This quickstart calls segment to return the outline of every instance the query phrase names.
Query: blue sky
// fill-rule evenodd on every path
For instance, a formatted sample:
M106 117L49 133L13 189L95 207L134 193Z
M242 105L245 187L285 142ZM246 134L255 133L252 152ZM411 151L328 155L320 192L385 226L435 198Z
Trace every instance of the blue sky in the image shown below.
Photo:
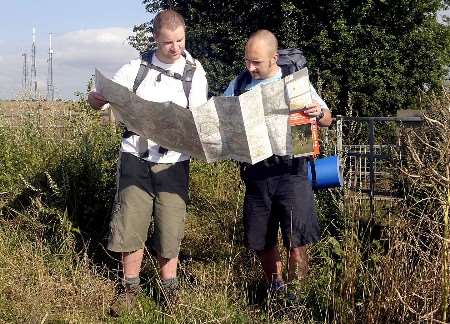
M36 27L37 67L38 90L42 96L46 96L48 44L49 33L52 33L52 41L54 52L54 81L56 98L73 99L75 91L85 91L88 80L94 72L95 68L99 68L106 76L111 76L122 65L131 59L138 57L138 53L127 44L127 37L132 34L132 27L137 24L149 21L152 16L145 10L141 0L73 0L69 1L59 0L1 0L2 15L0 33L0 99L16 99L21 93L23 58L22 53L27 53L29 63L32 40L32 28Z
M122 64L138 56L137 52L129 46L126 39L132 32L132 26L150 20L151 16L145 9L141 0L96 0L92 1L80 0L65 1L49 0L15 0L13 1L2 1L2 19L0 31L0 99L15 98L21 91L23 60L22 53L26 53L30 58L32 39L32 28L36 27L37 67L38 88L45 97L47 76L48 39L51 32L54 52L54 73L55 95L59 98L74 98L74 91L85 90L88 78L94 73L95 66L110 77Z

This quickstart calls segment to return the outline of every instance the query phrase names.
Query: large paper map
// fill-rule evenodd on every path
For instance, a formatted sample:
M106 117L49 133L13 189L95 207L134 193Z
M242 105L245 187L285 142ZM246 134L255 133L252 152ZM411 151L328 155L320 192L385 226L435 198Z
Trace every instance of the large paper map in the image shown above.
M291 130L288 123L290 97L296 95L285 92L285 80L281 80L256 88L237 97L228 97L218 96L210 98L204 105L187 109L171 102L159 103L146 101L124 87L103 76L100 72L96 69L96 90L100 93L109 101L117 119L123 122L129 130L145 137L169 149L188 154L195 158L210 162L227 159L231 159L254 164L274 154L281 155L292 155L292 147ZM302 70L293 74L289 82L309 82L306 72Z

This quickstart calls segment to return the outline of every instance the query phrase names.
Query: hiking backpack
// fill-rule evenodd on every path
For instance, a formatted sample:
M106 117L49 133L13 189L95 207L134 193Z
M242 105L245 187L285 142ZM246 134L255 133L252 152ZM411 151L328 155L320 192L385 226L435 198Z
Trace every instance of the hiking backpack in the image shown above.
M299 70L306 66L306 59L303 54L302 50L295 48L290 48L286 49L282 49L278 51L278 58L277 65L281 68L282 74L282 78ZM234 95L237 96L247 91L245 89L247 85L251 82L252 78L250 72L246 69L238 75L236 79L234 91Z
M186 58L186 62L184 70L182 75L173 72L169 70L164 69L151 63L155 50L153 49L141 55L141 63L133 85L133 91L135 94L139 86L145 78L151 68L152 69L156 70L160 73L156 80L160 80L162 74L182 81L183 87L188 103L187 107L189 107L189 96L192 85L192 81L196 68L195 63L190 61L187 57L186 52L183 52L183 56Z

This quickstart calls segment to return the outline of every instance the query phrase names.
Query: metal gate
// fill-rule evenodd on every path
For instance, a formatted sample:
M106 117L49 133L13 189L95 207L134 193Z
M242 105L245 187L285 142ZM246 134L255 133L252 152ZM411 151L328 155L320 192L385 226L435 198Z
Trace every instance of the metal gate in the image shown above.
M402 129L419 124L424 120L420 117L356 117L336 116L336 151L343 158L344 180L345 188L351 191L360 193L369 198L370 216L374 216L374 199L392 199L401 197L401 184L397 182L399 169L405 164L404 155L404 144L402 140Z

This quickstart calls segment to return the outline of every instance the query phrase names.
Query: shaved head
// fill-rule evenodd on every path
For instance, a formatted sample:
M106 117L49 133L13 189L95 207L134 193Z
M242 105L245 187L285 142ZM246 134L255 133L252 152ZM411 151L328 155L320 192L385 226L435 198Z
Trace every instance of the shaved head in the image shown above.
M245 57L246 67L253 79L266 79L275 75L278 71L277 61L278 57L278 42L274 34L267 30L258 30L249 37L245 47Z
M254 45L255 43L259 43L264 47L267 52L267 54L271 56L278 52L278 43L277 39L273 33L268 30L262 29L252 33L247 42L246 47Z

